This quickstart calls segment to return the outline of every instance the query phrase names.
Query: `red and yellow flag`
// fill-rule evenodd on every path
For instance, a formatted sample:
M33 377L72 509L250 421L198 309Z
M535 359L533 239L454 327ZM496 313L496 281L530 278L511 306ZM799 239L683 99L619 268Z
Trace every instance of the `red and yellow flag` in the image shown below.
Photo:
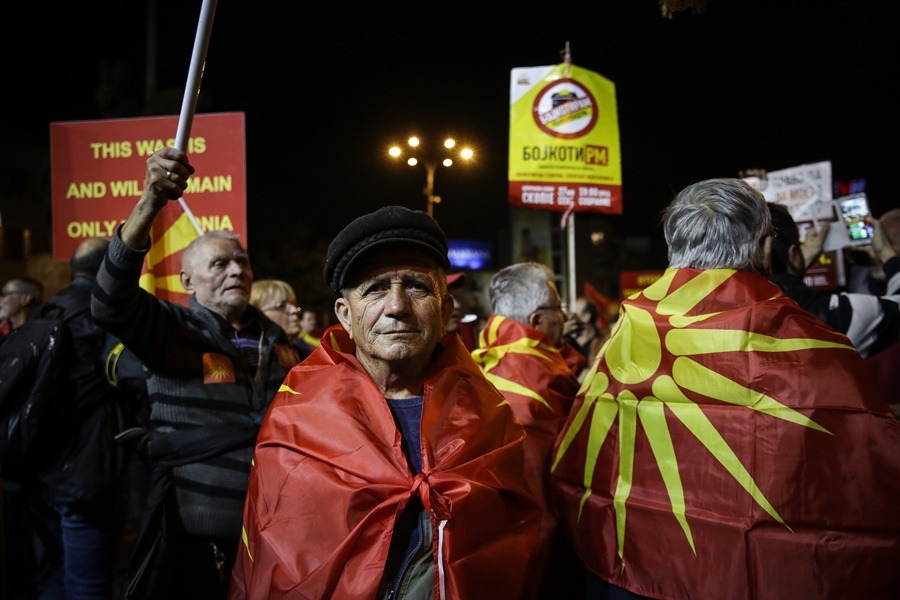
M542 332L515 320L494 314L490 316L480 336L479 348L472 352L472 357L488 379L503 395L526 430L525 448L526 470L525 478L542 505L541 533L537 552L529 567L528 588L538 590L551 558L550 551L557 529L557 521L549 492L549 469L551 452L557 435L567 419L579 385L576 377L563 355ZM554 591L561 593L563 583L553 582ZM557 569L550 568L547 578L558 577Z
M585 281L583 287L583 293L586 299L594 304L597 308L597 325L605 331L609 329L612 318L616 316L618 309L618 303L606 297L603 293L598 290L589 282Z
M762 276L730 270L668 269L658 281L623 303L620 318L581 387L569 419L556 442L552 475L561 508L561 519L588 568L603 579L638 594L659 598L789 599L855 597L896 598L900 574L900 429L869 381L861 358L847 338L798 307Z
M155 218L151 231L151 248L146 257L140 280L140 286L160 299L187 305L189 297L180 281L181 261L182 252L190 242L200 236L200 232L184 202L169 202Z
M421 425L422 473L412 474L401 448L396 426L382 393L354 356L355 344L339 324L326 330L321 345L303 362L292 369L269 408L257 440L244 515L244 528L229 590L231 599L314 598L345 600L377 597L395 522L412 498L418 498L431 516L436 565L435 597L475 600L522 596L525 570L537 539L540 511L523 478L523 430L498 392L481 375L457 335L445 335L426 376Z

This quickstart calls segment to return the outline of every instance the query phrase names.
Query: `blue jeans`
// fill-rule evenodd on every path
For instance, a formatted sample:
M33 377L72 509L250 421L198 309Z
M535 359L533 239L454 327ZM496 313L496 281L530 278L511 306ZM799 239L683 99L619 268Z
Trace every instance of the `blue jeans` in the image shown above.
M44 551L42 563L47 567L43 577L38 583L40 600L109 600L112 594L113 565L115 520L112 506L88 505L78 505L65 503L38 510L36 516L39 541Z

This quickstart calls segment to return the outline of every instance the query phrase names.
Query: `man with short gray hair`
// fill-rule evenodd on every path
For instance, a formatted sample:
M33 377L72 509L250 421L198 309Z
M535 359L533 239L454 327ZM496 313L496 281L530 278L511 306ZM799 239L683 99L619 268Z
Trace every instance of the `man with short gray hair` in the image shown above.
M287 372L299 360L282 329L249 303L253 274L248 254L234 232L211 231L193 240L182 255L181 283L190 297L188 307L158 299L138 286L143 261L150 249L149 236L154 219L165 206L182 195L194 170L183 151L165 146L148 159L143 193L126 221L116 230L93 291L92 314L99 324L121 340L149 369L147 388L151 405L150 430L139 447L146 451L155 469L150 511L136 543L128 582L130 598L225 598L240 529L253 443L263 416Z
M623 302L617 323L584 382L554 450L552 477L560 506L560 520L590 572L588 597L715 598L765 598L769 600L836 597L891 598L900 587L900 428L884 402L877 398L863 361L848 338L798 306L768 279L771 240L770 217L764 196L741 179L711 179L687 186L662 213L670 266L658 281Z

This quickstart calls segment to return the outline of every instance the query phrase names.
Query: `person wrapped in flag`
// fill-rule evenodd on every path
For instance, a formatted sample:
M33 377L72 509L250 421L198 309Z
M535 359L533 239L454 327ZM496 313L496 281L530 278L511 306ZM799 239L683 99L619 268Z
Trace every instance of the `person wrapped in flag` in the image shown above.
M605 597L611 590L650 598L697 599L897 598L900 587L900 428L868 379L862 359L847 338L801 308L767 279L771 242L769 214L764 196L740 179L714 179L695 183L682 190L662 214L670 266L657 282L623 302L620 317L584 382L553 450L552 479L563 523L591 574L590 597Z
M583 592L584 573L570 545L557 530L556 512L550 501L550 453L560 429L567 419L579 385L576 375L564 359L561 349L567 346L563 333L566 319L552 269L540 263L526 262L504 267L492 277L489 289L491 313L472 356L490 382L502 393L525 429L526 479L541 503L543 512L540 542L529 571L525 598L572 597Z
M438 223L424 212L389 205L352 221L330 243L323 274L335 297L335 313L340 323L327 329L318 348L288 374L263 423L256 444L245 511L243 537L230 586L229 599L328 598L334 600L376 599L468 599L521 598L528 566L537 542L541 510L525 479L524 429L501 394L487 381L456 334L444 334L454 306L446 284L448 241Z

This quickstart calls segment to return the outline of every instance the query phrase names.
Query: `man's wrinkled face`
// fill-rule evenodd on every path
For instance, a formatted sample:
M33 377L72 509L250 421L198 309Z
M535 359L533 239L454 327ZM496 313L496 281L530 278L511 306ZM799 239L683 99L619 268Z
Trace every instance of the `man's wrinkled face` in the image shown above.
M357 356L364 365L376 363L419 362L426 364L444 332L453 310L453 299L446 291L443 274L429 258L408 251L384 250L355 266L344 295L335 302L336 315L357 346Z
M210 238L195 248L187 259L182 272L182 283L188 293L194 296L200 304L227 318L242 314L248 305L252 286L253 276L249 258L237 241L218 238Z

